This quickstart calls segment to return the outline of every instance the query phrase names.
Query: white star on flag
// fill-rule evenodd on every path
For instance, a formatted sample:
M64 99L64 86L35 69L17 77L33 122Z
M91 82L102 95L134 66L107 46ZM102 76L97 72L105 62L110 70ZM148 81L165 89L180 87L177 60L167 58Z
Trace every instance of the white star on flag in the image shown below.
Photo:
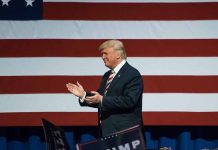
M33 7L32 3L36 0L24 0L27 2L26 6L30 6L29 5Z
M5 6L10 6L7 4L11 1L9 0L2 0L3 4L2 2L2 6L7 5Z

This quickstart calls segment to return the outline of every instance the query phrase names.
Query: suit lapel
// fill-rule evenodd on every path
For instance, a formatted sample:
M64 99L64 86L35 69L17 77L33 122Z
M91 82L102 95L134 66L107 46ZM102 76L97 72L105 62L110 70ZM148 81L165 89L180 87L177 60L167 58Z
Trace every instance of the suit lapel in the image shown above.
M108 92L118 83L120 79L123 75L125 71L128 64L127 61L124 65L115 76L110 85L108 89Z

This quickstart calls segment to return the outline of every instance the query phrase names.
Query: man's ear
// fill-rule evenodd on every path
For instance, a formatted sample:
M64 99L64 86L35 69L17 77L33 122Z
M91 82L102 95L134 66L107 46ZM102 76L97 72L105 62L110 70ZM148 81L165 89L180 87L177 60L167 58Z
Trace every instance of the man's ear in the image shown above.
M121 58L121 52L117 51L116 54L116 58L119 59Z

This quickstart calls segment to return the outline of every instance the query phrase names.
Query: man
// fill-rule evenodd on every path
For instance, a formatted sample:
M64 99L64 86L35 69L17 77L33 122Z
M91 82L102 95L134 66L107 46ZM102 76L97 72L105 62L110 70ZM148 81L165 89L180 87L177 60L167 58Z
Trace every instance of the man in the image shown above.
M141 76L138 70L129 65L126 60L126 54L123 43L118 40L108 40L101 44L99 48L103 60L106 67L110 68L110 71L106 72L103 77L99 89L96 91L91 91L91 93L86 92L83 88L78 82L75 84L69 83L66 85L69 91L79 98L80 106L87 106L94 107L98 108L99 120L99 128L101 137L107 136L118 131L131 127L135 125L140 125L143 132L142 111L142 101L143 85L143 81Z

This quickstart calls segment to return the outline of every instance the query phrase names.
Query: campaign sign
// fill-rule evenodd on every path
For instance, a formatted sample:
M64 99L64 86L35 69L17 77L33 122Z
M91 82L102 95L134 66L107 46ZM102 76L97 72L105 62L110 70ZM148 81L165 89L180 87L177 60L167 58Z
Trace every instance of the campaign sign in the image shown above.
M103 138L90 141L85 143L77 144L76 147L77 150L145 150L145 141L140 128L138 127L140 126L135 126L130 128L129 128L116 133L109 136Z
M42 119L44 131L46 141L47 145L47 150L70 150L70 148L66 140L66 138L64 132L60 127L56 126L52 123L45 119Z

